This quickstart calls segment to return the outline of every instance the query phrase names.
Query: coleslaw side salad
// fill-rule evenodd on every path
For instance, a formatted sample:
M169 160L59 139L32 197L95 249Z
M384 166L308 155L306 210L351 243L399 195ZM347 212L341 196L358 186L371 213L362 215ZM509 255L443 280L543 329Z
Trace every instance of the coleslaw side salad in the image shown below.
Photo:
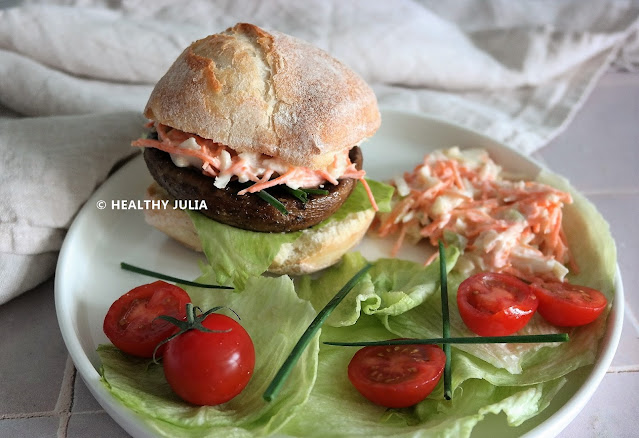
M294 436L343 436L468 437L477 424L491 414L503 413L509 425L517 426L542 412L562 389L568 373L593 363L605 328L608 309L592 324L569 329L552 326L537 314L519 334L570 333L570 342L558 344L459 344L452 347L452 401L444 400L442 382L425 400L410 408L387 409L365 400L348 381L346 368L356 349L324 345L323 341L381 340L395 338L432 338L441 336L441 302L438 263L426 264L391 258L375 260L372 267L335 310L300 359L278 397L268 404L261 396L302 332L338 289L368 262L357 252L346 254L340 263L320 273L297 278L261 276L285 240L254 241L244 236L240 230L191 214L198 233L220 235L220 241L202 239L209 264L203 267L199 282L235 285L236 291L211 291L190 287L186 289L195 305L206 308L223 305L236 311L255 345L256 360L253 377L244 391L230 402L217 406L192 406L180 400L170 389L160 367L146 359L133 359L108 344L99 347L103 381L114 397L136 412L157 436L211 437ZM548 274L600 290L612 303L617 252L607 224L592 204L559 177L543 170L534 183L514 183L506 188L498 179L499 170L479 152L451 150L441 153L445 159L461 156L477 165L444 171L452 174L452 185L444 189L436 182L441 200L431 202L439 216L419 217L425 210L404 208L411 200L391 212L389 191L370 184L384 218L404 239L418 235L408 227L417 224L438 232L449 243L445 252L449 290L451 336L473 336L461 319L454 298L458 285L474 270L499 267L503 256L496 253L487 258L479 255L479 247L515 253L528 245L545 257L531 276ZM541 231L547 221L551 235L542 242L520 230L519 237L494 237L492 247L487 236L477 240L482 233L503 232L505 224L488 226L470 238L462 232L480 224L475 215L492 216L494 211L477 204L468 209L469 217L453 212L474 196L473 180L482 173L490 177L485 185L512 197L517 191L560 204L562 227L557 233L552 211L533 201L518 201L527 214L518 215L503 208L499 220L522 224L534 217ZM365 190L361 189L354 202L361 206L344 208L370 208ZM434 168L415 172L430 184ZM403 182L395 182L399 195L408 200ZM570 248L556 257L560 245ZM410 188L413 181L404 176L404 182ZM514 265L519 271L530 264ZM464 193L463 197L453 193L453 189ZM582 270L565 269L578 265Z
M396 201L391 213L380 215L377 231L380 236L398 235L393 251L394 256L405 240L415 243L426 238L434 247L440 239L464 250L464 266L457 266L467 272L487 271L511 273L521 278L530 279L541 278L563 280L568 271L567 264L573 271L577 269L567 244L562 225L562 207L573 202L570 193L535 181L511 180L483 149L460 150L457 146L428 153L422 162L413 170L395 178L393 182L396 188Z

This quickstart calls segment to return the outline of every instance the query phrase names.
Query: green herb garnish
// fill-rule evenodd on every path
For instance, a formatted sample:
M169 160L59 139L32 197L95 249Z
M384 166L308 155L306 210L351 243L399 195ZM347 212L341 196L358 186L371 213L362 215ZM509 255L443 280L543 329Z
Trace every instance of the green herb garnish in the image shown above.
M443 243L439 241L440 274L442 319L442 326L443 324L442 334L443 338L450 338L450 325L448 299L447 276L445 256ZM446 356L446 360L444 370L444 396L446 400L450 400L452 397L451 355L451 345L445 342L442 346L444 352Z
M287 191L297 199L304 203L308 202L308 195L328 195L330 191L323 189L304 188L294 189L287 186L283 186Z
M194 282L170 276L138 267L129 264L121 261L120 265L121 269L145 275L163 280L171 281L180 284L189 286L193 286L202 288L225 289L233 289L233 287L229 286L214 285Z
M285 190L290 194L303 203L306 203L308 200L308 193L301 189L294 189L290 187L286 186L284 186Z
M329 190L319 189L306 189L304 188L296 189L283 185L282 187L290 194L300 201L304 203L308 202L308 195L325 195L329 194ZM288 215L289 213L284 204L275 197L264 190L261 190L253 193L274 207L280 212L285 215Z
M254 193L265 201L271 205L283 214L288 215L289 213L285 206L277 199L270 194L264 190L261 190Z
M315 195L328 195L329 193L329 191L325 189L319 189L307 188L303 188L305 189L301 189L301 190L310 195L310 194Z
M479 344L502 343L536 343L559 342L565 342L569 341L569 335L565 333L557 334L521 335L474 337L459 337L437 338L398 339L377 341L341 342L335 342L327 341L322 343L326 345L341 346L381 346L404 345L418 345L422 344L426 345L439 344Z
M349 280L318 314L305 331L300 338L268 387L263 395L264 400L269 401L273 400L276 396L298 360L308 344L318 331L330 314L339 304L355 285L372 266L369 262Z

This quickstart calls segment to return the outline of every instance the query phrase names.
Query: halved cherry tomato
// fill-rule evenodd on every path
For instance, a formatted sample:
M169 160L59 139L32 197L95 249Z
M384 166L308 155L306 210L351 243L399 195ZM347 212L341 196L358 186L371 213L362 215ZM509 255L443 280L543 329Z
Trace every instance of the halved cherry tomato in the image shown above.
M161 342L179 330L175 325L165 321L156 319L159 315L167 315L179 319L186 319L186 304L191 301L189 295L182 289L177 286L161 281L151 283L137 287L122 296L112 304L107 313L103 325L103 331L112 343L121 350L132 355L143 357L152 357L155 347Z
M433 345L398 345L396 346L370 346L360 349L354 356L348 366L348 376L350 381L361 394L369 400L382 406L393 408L400 408L407 407L417 404L428 396L436 386L442 374L446 360L445 354L440 347Z
M503 273L491 273L486 272L473 275L462 282L458 288L457 297L457 303L461 317L470 330L481 336L504 336L512 334L523 328L532 317L538 306L538 302L529 285L512 275Z
M607 299L600 291L587 287L574 285L564 282L533 282L531 288L537 297L539 304L538 310L541 316L553 325L564 327L575 327L591 323L602 313L607 304Z
M213 313L205 318L202 324L206 329L224 331L212 333L193 329L179 335L168 342L163 357L164 374L171 387L183 400L198 405L217 405L229 401L241 392L248 383L252 375L255 363L255 352L253 343L248 333L237 321L223 314Z

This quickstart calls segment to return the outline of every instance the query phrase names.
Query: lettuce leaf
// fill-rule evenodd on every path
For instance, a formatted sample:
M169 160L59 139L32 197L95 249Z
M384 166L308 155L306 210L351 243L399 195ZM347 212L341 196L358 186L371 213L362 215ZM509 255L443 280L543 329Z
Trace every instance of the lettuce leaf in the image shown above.
M497 358L506 353L501 348L522 348L513 344L472 346L485 349L470 352L453 345L453 401L444 401L441 381L427 399L412 408L389 410L366 401L348 381L346 368L356 349L321 345L320 341L380 340L401 336L437 337L441 335L441 315L438 262L426 267L416 263L390 259L379 259L335 311L334 318L323 326L319 339L306 352L280 397L270 404L261 401L261 395L294 343L317 311L366 261L359 253L345 255L339 264L326 270L319 276L305 276L299 280L296 297L289 277L269 278L265 277L251 278L243 292L214 292L193 288L188 289L195 303L204 307L226 304L239 313L245 326L254 338L259 357L263 358L249 386L240 396L222 407L194 408L179 401L170 391L159 368L144 361L131 360L111 347L100 347L104 379L115 396L135 411L162 436L202 437L207 436L263 436L277 432L289 436L317 436L468 437L477 424L497 415L504 415L508 425L518 426L543 411L566 382L565 373L593 359L595 352L591 329L574 335L570 342L557 347L545 346L534 349L534 359L528 359L525 353L516 362L521 371L518 376L479 357ZM448 268L453 269L459 252L451 247L445 253ZM453 271L449 275L451 292L460 280ZM213 281L215 276L208 267L205 281ZM455 304L452 291L450 305ZM451 317L456 313L451 305Z
M554 379L582 366L593 363L597 349L593 348L604 333L606 320L604 316L591 324L569 330L570 342L566 343L522 344L492 344L454 345L453 348L469 353L463 364L455 364L455 370L461 372L464 368L472 377L484 378L494 384L501 385L531 384ZM422 338L437 337L441 335L441 300L439 294L434 294L430 300L398 317L389 317L384 321L387 329L397 337L411 337ZM455 291L463 279L453 272L449 276L449 308L451 336L475 336L462 321L457 307ZM567 331L550 325L537 314L518 334L526 335L533 334L558 333Z
M200 213L187 211L192 220L199 237L208 262L216 274L216 282L220 284L232 284L240 290L244 289L249 278L261 275L266 271L279 251L282 244L294 241L299 237L301 232L291 233L258 233L229 226L210 219Z
M258 362L252 381L239 397L220 407L195 408L178 400L168 387L159 366L126 356L109 346L99 347L104 382L113 394L137 413L161 436L209 437L222 436L263 436L275 433L297 436L469 437L474 428L492 427L491 418L504 417L508 425L529 429L538 419L528 421L542 412L568 381L566 375L581 367L593 363L606 325L606 314L590 325L569 330L570 342L560 344L498 344L454 345L452 349L452 371L453 401L444 401L442 381L428 398L412 408L391 410L374 405L363 398L348 381L346 368L356 349L321 345L320 341L378 340L400 337L440 337L442 328L438 262L428 266L397 259L380 259L335 310L301 360L279 396L269 404L262 401L261 395L290 350L310 321L342 285L367 262L360 253L346 254L340 263L318 274L297 279L295 289L289 277L261 277L281 244L290 241L291 235L263 235L233 229L195 216L193 221L207 244L206 252L209 262L201 281L243 284L242 292L211 291L189 288L193 301L204 308L216 305L227 305L239 313L258 350ZM607 223L590 203L561 178L542 172L540 180L571 193L575 202L564 209L565 233L581 271L570 274L569 281L597 288L613 300L616 251ZM457 310L455 292L463 278L454 270L461 253L452 246L445 253L448 270L451 334L456 337L472 335L462 322ZM520 334L560 332L536 315ZM346 209L368 208L365 192L361 190Z
M374 263L372 268L328 318L326 324L334 326L344 326L353 325L362 314L379 316L386 320L389 316L400 315L418 306L439 290L439 263L431 263L427 268L415 262L396 259L379 259ZM332 297L332 291L337 290L360 269L368 262L360 253L350 253L345 255L340 263L324 271L322 277L306 276L299 279L297 286L298 293L301 298L309 300L318 312ZM454 268L459 252L454 246L446 249L447 270Z
M565 178L547 171L541 171L538 180L561 190L571 193L574 203L563 206L563 229L567 239L571 253L575 257L579 272L570 272L567 279L570 283L585 285L600 290L611 302L614 296L614 278L616 270L617 259L616 246L611 234L609 225L593 204L573 187Z
M292 281L287 277L272 278L256 277L248 281L244 292L219 291L191 288L187 290L194 303L204 309L219 305L226 305L240 316L242 324L252 337L256 351L256 363L253 377L243 392L228 403L215 407L197 407L184 402L174 395L165 379L161 366L153 364L150 360L133 358L122 353L113 346L100 346L98 351L102 364L101 375L111 393L125 405L139 414L146 424L160 436L211 437L226 437L261 436L275 433L298 411L308 398L317 374L319 342L317 338L313 340L302 356L276 400L270 403L263 401L262 394L298 339L315 316L315 311L309 303L299 299L295 293ZM197 280L212 283L216 277L210 270Z
M362 397L349 382L345 370L356 349L352 348L322 345L319 354L319 364L318 377L309 399L304 408L281 431L289 436L327 437L368 437L372 436L413 437L438 437L447 438L468 437L476 424L491 414L505 413L508 424L516 426L533 417L546 408L553 397L565 383L563 379L525 386L495 386L482 379L468 379L458 386L452 401L443 400L442 382L428 398L413 408L389 410L371 403ZM386 330L377 317L362 315L355 324L347 327L324 327L319 341L351 341L356 339L379 340L395 336Z
M244 230L226 225L210 219L203 215L196 212L186 211L191 218L202 244L203 250L210 265L216 273L218 283L231 283L240 290L244 288L248 279L266 272L283 244L292 242L298 239L305 231L301 231L290 233L261 233ZM344 219L349 214L367 210L371 208L370 200L362 184L358 183L352 193L336 213L315 227L321 227L331 221ZM390 211L390 203L392 195L394 189L390 186L373 180L367 180L371 190L381 211Z

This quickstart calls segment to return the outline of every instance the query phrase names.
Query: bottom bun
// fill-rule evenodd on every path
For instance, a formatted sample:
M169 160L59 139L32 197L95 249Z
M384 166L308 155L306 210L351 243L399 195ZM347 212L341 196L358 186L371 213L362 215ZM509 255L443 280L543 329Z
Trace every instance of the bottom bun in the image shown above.
M308 229L301 231L301 236L293 242L283 244L268 270L269 272L280 275L284 274L295 275L311 273L327 267L335 263L348 251L358 244L365 234L375 215L373 209L363 211L349 214L344 219L337 221L332 221L318 229ZM184 245L196 251L202 252L202 246L192 221L186 213L180 210L166 209L145 209L145 216L146 222ZM154 181L147 189L147 199L154 201L163 200L173 201L169 194Z

